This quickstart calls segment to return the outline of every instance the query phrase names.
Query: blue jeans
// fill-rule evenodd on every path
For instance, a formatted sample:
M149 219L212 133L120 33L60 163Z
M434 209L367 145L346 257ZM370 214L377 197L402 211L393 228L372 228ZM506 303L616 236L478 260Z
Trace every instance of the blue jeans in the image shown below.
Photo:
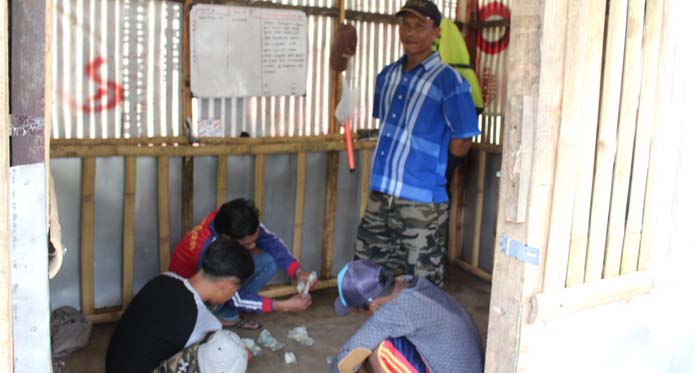
M239 290L240 291L246 293L258 293L261 289L276 273L278 271L278 267L273 258L269 253L262 252L253 256L254 264L255 268L252 276L247 279ZM221 305L214 309L214 314L218 317L225 320L233 320L239 317L240 309L234 306L233 302L231 300Z

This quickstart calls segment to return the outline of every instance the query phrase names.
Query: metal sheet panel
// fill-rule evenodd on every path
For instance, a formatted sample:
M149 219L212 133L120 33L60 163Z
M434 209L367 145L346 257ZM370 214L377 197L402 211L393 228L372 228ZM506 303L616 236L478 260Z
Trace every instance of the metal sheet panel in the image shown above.
M10 213L12 277L14 372L20 373L49 372L51 367L50 326L50 316L48 278L48 247L46 219L46 186L45 163L37 163L30 165L11 167L10 172Z

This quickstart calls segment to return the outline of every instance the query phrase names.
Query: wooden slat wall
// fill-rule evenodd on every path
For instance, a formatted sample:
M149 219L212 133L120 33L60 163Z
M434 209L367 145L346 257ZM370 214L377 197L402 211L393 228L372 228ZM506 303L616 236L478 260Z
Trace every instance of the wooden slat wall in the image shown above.
M600 280L602 276L608 219L608 214L611 194L606 192L611 189L614 156L616 149L616 130L620 97L622 66L624 51L627 14L627 0L614 0L610 4L604 61L603 84L601 92L598 136L596 150L591 215L585 274L585 282Z
M618 128L617 151L614 166L606 250L603 277L608 278L614 277L620 274L621 254L626 222L626 208L629 197L629 187L636 127L636 121L640 91L640 70L642 54L643 26L645 7L645 0L635 0L629 2L626 40ZM632 196L632 198L644 198L644 196Z
M643 56L640 95L633 163L630 190L630 195L634 197L629 201L627 222L623 245L621 267L621 275L647 269L647 259L649 255L649 247L640 245L645 201L641 196L648 198L651 194L646 195L646 188L648 172L648 167L655 117L654 103L658 71L657 65L660 41L663 5L663 0L647 0L645 15L646 16L643 40Z

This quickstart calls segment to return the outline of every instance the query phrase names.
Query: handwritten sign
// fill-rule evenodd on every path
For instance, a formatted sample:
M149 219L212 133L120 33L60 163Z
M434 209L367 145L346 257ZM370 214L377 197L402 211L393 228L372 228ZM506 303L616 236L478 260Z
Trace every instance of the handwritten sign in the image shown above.
M307 61L307 18L304 12L292 10L200 4L194 6L191 12L191 90L196 97L231 97L304 95L306 87Z

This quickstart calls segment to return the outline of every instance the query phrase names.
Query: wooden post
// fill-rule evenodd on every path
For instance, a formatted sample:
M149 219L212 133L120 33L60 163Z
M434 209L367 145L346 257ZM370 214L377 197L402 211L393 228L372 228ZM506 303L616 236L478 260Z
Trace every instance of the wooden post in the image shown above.
M9 64L8 51L9 43L8 2L4 1L0 3L0 124L0 174L0 371L13 372L13 328L11 278L10 241L11 237L9 223L10 218L9 189L9 125L10 121L9 114Z
M485 372L526 372L527 330L525 321L530 310L528 306L530 299L542 287L546 244L548 233L556 149L558 145L558 125L560 121L561 93L566 37L567 1L539 2L535 0L518 0L512 10L509 47L507 51L508 71L507 97L505 112L506 123L504 135L499 204L502 213L498 214L497 232L499 236L506 235L541 249L541 265L537 267L496 251L494 260L493 281L491 293L490 320L496 320L488 325ZM527 191L512 199L505 198L508 194L515 193L514 187L523 177L516 166L528 161L531 171ZM522 222L517 219L518 214L507 214L521 210L526 211ZM530 133L529 142L523 142L525 132ZM531 149L528 155L524 155L523 149ZM544 53L540 53L542 42Z
M192 98L190 80L190 11L194 0L184 0L184 4L182 14L182 37L181 60L181 95L182 123L192 123L197 118L192 118ZM182 160L182 201L181 205L182 211L182 232L188 232L193 226L193 199L194 189L193 185L194 169L194 163L193 158L189 156L185 156ZM186 136L190 136L189 130L185 127L183 130Z
M129 304L133 296L134 261L135 243L135 199L137 176L136 157L129 156L125 158L125 175L124 198L123 237L122 272L122 302L123 310Z
M328 154L327 169L326 198L325 209L325 222L322 243L323 250L322 261L321 277L325 279L331 277L333 253L333 243L335 227L336 201L338 174L338 162L339 158L337 152L331 152ZM340 81L341 73L331 70L329 107L330 113L329 134L335 134L339 132L337 122L334 113L338 100L341 88ZM345 0L335 0L333 5L339 9L339 17L335 20L332 36L336 33L339 25L345 21Z
M157 163L157 176L158 198L158 220L159 242L160 266L160 272L164 272L168 270L170 258L170 238L169 215L169 157L159 157Z
M225 154L218 156L217 165L217 207L219 207L226 202L227 198L227 166L228 156Z
M81 237L80 244L80 288L81 310L83 314L88 315L94 313L94 208L96 161L95 157L88 157L82 159L82 178L80 226Z
M299 260L301 256L302 232L304 221L303 217L304 215L304 199L306 180L306 152L301 152L297 154L297 179L295 205L294 220L293 243L293 256Z
M264 206L264 191L265 169L265 155L261 154L257 154L255 158L255 164L254 187L254 202L259 211L260 215L263 216Z
M369 149L362 150L360 159L361 165L361 177L360 210L360 217L364 216L368 198L369 198L369 185L371 173L371 162L370 153Z

